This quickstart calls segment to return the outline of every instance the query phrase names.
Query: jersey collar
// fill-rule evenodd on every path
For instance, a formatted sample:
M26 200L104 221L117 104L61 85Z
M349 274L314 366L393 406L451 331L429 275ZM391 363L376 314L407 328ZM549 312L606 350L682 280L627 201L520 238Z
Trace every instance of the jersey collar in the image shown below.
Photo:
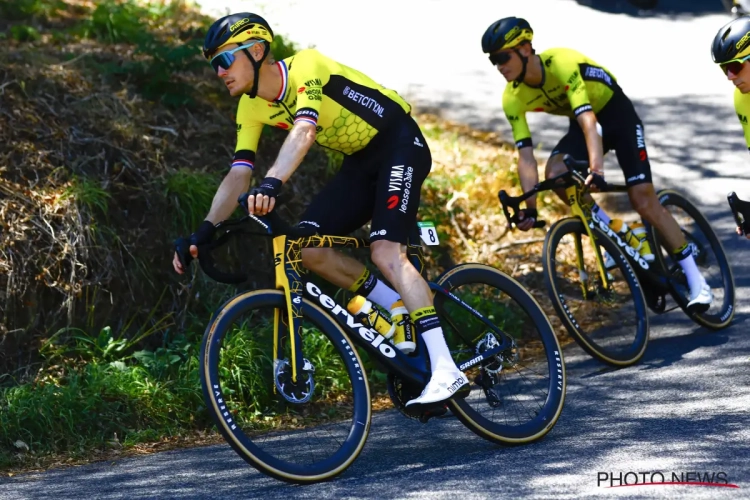
M283 60L276 63L279 70L281 77L281 84L279 92L274 100L274 101L279 102L284 100L287 94L288 80L288 70L286 65Z

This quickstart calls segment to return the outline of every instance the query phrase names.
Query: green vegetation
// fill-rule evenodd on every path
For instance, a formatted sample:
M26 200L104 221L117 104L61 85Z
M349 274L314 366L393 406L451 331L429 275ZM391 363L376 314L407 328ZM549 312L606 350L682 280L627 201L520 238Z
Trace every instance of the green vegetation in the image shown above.
M252 278L239 288L215 284L199 273L190 286L171 269L171 241L190 233L204 217L232 155L235 105L198 50L209 20L185 1L106 0L101 2L46 0L0 0L0 108L10 111L0 116L0 372L0 468L43 466L61 456L79 458L212 428L203 405L197 369L201 335L213 309L240 290L269 285L274 276L267 241L242 237L217 259L221 264L237 265ZM517 185L514 152L494 136L483 135L428 116L418 116L433 151L434 169L422 192L422 218L436 222L443 246L429 249L432 276L456 261L483 261L514 273L527 259L514 239L528 236L507 233L496 197L499 188ZM264 405L270 372L269 341L260 331L251 336L238 334L227 350L233 392L252 395L258 406ZM281 211L289 220L298 217L311 198L341 165L342 156L315 146L286 188L296 195ZM256 160L256 178L263 176L286 135L282 130L266 129ZM271 47L277 60L293 54L299 48L279 34ZM364 359L376 390L385 379ZM552 216L558 208L553 200L542 200L542 214ZM326 373L327 387L335 392L340 372ZM253 418L258 408L247 406L245 418ZM327 356L325 349L312 349L316 356ZM316 342L316 335L309 334L304 342ZM321 357L320 366L336 367ZM367 262L366 251L356 255ZM345 291L336 298L345 303Z

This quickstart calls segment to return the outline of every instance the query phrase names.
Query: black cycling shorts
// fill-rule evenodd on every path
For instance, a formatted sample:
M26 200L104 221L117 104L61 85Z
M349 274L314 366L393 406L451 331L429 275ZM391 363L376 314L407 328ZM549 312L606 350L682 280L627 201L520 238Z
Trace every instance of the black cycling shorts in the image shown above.
M596 116L601 129L604 153L614 150L623 173L628 187L644 183L652 183L650 164L645 144L644 127L631 102L621 89L617 89L611 99ZM568 132L558 143L551 154L569 154L579 160L588 159L588 151L584 134L576 119L571 119Z
M300 227L313 227L318 234L347 236L371 220L370 241L385 240L406 244L409 234L415 226L420 197L421 186L431 169L432 161L430 150L417 124L410 115L389 126L388 130L379 133L368 146L352 155L346 156L339 171L314 198L301 217Z

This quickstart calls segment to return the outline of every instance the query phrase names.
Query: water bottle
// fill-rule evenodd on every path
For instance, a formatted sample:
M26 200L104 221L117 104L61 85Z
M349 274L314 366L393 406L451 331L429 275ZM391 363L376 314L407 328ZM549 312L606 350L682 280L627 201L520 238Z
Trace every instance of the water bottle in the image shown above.
M395 325L376 308L375 308L371 302L361 295L357 295L348 302L347 309L350 313L356 317L360 315L364 315L363 321L369 326L388 339L392 338L396 329Z

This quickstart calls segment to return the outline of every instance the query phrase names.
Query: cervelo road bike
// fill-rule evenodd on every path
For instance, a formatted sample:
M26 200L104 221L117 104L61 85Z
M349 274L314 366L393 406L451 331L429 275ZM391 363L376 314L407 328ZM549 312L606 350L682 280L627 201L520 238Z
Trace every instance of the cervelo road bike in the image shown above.
M672 213L692 249L695 260L714 293L714 301L710 309L688 308L689 294L686 278L679 264L664 246L658 232L647 223L647 235L655 255L655 262L648 262L581 201L588 188L583 184L588 174L588 162L577 160L566 154L563 161L569 171L537 184L533 189L513 198L503 190L498 194L509 225L518 222L517 215L522 201L537 193L563 187L573 215L553 223L545 238L543 252L543 272L553 306L569 332L584 350L594 357L613 366L627 366L636 363L645 353L649 336L649 323L645 307L658 314L681 308L694 322L712 329L725 328L733 319L735 297L734 280L723 248L707 220L689 200L674 190L665 189L657 192L660 203ZM600 192L627 192L627 186L607 183L599 177L597 181ZM676 305L667 309L667 294L673 298Z
M424 342L418 335L416 352L406 355L335 300L336 294L302 277L301 249L311 247L367 247L369 239L303 234L298 227L290 227L277 216L278 207L265 217L247 216L218 224L214 241L199 248L199 263L206 274L218 282L241 283L248 276L216 269L212 252L234 234L262 234L273 238L276 288L242 292L224 303L209 321L202 344L200 377L207 407L223 437L242 458L262 472L286 482L309 483L330 479L344 471L358 457L368 436L372 412L370 387L361 356L366 356L387 375L387 391L393 403L404 415L424 422L449 410L467 427L486 440L507 445L530 443L547 434L559 418L564 402L566 383L563 357L549 320L533 297L517 281L495 269L481 264L463 264L447 270L429 285L453 358L472 383L468 396L430 405L404 407L407 401L419 395L430 376L429 359ZM425 270L421 238L432 244L439 241L433 224L423 223L412 231L408 246L409 259L422 274ZM254 368L257 381L242 376Z

